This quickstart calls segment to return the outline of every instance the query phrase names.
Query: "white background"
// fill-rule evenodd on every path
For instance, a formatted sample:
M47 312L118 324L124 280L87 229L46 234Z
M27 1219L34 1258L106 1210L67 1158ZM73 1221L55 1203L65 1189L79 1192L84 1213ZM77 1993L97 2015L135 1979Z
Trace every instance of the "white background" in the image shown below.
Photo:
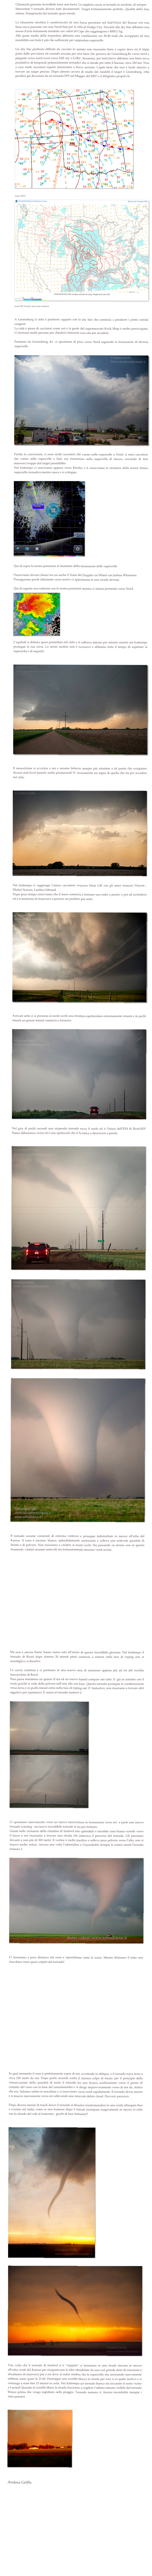
M147 779L148 827L147 905L148 915L146 1326L146 1500L144 1548L102 1553L42 1557L10 1551L10 1413L12 924L13 656L14 318L14 156L15 12L10 0L3 28L5 96L7 70L7 185L4 161L1 203L1 415L2 437L1 486L1 636L3 703L1 754L2 852L1 861L1 1403L2 1412L1 1531L2 1587L1 1813L2 1963L2 2179L1 2183L2 2387L1 2409L2 2555L14 2576L37 2563L38 2576L43 2562L64 2570L91 2569L94 2552L107 2569L140 2570L149 2565L148 2509L149 2451L149 2392L151 2341L150 2238L150 2134L149 2111L150 2071L151 1874L151 1452L150 1429L151 1357L151 783L150 722ZM73 2400L73 2477L55 2478L53 2486L36 2473L28 2487L12 2479L7 2488L7 2258L8 2227L8 2065L71 2065L143 2066L143 2121L124 2116L96 2123L96 2256L99 2261L143 2262L143 2333L142 2400ZM144 1951L142 1957L94 1955L69 1955L62 1971L24 1968L17 1970L14 1953L9 1964L9 1722L11 1645L55 1642L60 1633L61 1644L71 1642L141 1644L145 1652L144 1700L90 1709L90 1775L91 1809L94 1814L144 1816ZM150 449L147 478L133 478L127 479L124 526L124 559L136 568L137 625L127 600L117 618L109 598L107 623L103 598L100 634L112 638L119 659L117 636L147 638L143 656L149 664L149 711L151 695L150 572ZM151 175L150 126L148 142L148 82L134 80L134 191L148 195ZM94 479L90 559L97 561L99 541L99 481ZM119 480L115 498L114 560L122 561L123 535ZM82 598L78 632L81 640L87 631ZM107 552L112 560L112 518L110 509ZM8 294L3 297L4 235ZM105 532L101 521L100 557L106 557ZM148 315L145 311L145 348Z

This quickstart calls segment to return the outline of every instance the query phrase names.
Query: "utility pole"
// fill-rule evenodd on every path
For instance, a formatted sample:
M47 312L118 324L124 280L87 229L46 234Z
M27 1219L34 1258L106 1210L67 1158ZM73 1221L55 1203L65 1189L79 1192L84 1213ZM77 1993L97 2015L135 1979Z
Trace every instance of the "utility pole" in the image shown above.
M65 713L65 732L66 730L66 711Z
M102 1250L103 1253L104 1247L104 1242L103 1223L103 1210L102 1213L102 1238L98 1238L98 1243Z
M21 1362L22 1360L22 1323L21 1325Z
M86 1252L87 1250L87 1226L86 1228Z
M125 1088L124 1090L124 1116L125 1114Z
M27 1362L28 1360L28 1335L27 1337Z

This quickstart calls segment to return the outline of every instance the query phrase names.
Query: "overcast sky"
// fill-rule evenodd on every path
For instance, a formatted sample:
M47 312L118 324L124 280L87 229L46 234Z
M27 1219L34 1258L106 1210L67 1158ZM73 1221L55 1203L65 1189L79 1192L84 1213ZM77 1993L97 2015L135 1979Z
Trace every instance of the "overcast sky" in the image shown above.
M88 1721L89 1705L88 1701L58 1702L36 1702L14 1701L10 1703L10 1752L37 1750L55 1753L59 1751L63 1752L88 1749Z
M81 909L80 913L68 911L13 914L13 986L20 988L39 986L47 989L48 983L57 986L77 983L93 984L97 991L111 983L131 991L140 987L146 997L146 914L87 912Z
M14 381L14 417L19 420L23 417L27 425L38 426L45 424L65 426L86 426L88 412L90 425L112 425L123 430L131 418L143 431L147 417L148 395L148 357L81 356L57 358L54 350L52 355L40 356L15 356Z
M75 1808L88 1807L88 1754L81 1752L80 1753L36 1754L10 1755L10 1806L27 1807Z
M30 1240L41 1240L65 1249L71 1238L77 1246L80 1230L80 1248L86 1246L86 1223L88 1248L97 1245L102 1233L102 1209L104 1220L104 1245L108 1248L110 1241L113 1248L145 1248L145 1200L146 1158L144 1149L130 1146L97 1148L88 1146L84 1148L12 1148L12 1244L24 1245Z
M9 2243L17 2244L18 2251L21 2240L26 2248L30 2241L41 2248L46 2243L49 2249L62 2240L66 2251L69 2241L78 2238L78 2248L81 2253L81 2240L86 2239L95 2245L95 2128L73 2127L65 2127L19 2126L9 2127L9 2167L8 2190Z
M53 1115L81 1116L82 1112L90 1113L90 1105L97 1105L103 1116L110 1108L121 1115L124 1110L124 1089L125 1093L125 1111L128 1116L146 1116L146 1031L111 1031L99 1032L82 1030L80 1025L79 1031L63 1029L53 1030L12 1030L12 1115L26 1115L27 1108L32 1116L36 1110L42 1116L45 1110Z
M145 1386L142 1378L97 1379L68 1379L29 1378L17 1376L11 1380L11 1495L41 1497L79 1495L122 1497L144 1495L145 1473Z
M84 663L61 665L55 663L53 668L34 662L30 665L18 662L14 669L14 693L13 698L14 724L55 723L59 719L64 722L66 713L66 722L92 723L121 722L130 725L147 723L147 665L125 664L104 665Z
M88 1805L89 1702L79 1702L13 1702L10 1706L10 1805L45 1805L71 1807Z
M143 1859L92 1859L91 1855L86 1859L36 1859L14 1858L10 1860L10 1936L15 1939L33 1937L63 1938L67 1935L94 1939L103 1935L104 1931L120 1939L128 1937L143 1939Z
M11 1344L12 1364L14 1356L21 1360L21 1325L23 1337L23 1359L27 1358L27 1336L35 1361L50 1363L65 1361L66 1368L76 1358L78 1367L87 1360L88 1364L110 1362L114 1359L126 1365L145 1368L145 1282L141 1280L116 1277L93 1279L68 1279L31 1278L29 1272L22 1281L12 1278L12 1311Z
M146 865L147 849L147 790L113 790L89 791L45 790L39 791L13 791L13 862L19 866L48 866L50 862L67 866L99 867L100 862L109 867L113 861L124 867Z

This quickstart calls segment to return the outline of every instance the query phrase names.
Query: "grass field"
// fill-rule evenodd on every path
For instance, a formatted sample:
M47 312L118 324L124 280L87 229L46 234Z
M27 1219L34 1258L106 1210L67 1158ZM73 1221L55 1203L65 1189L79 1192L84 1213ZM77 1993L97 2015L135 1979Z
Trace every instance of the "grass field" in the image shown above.
M146 985L134 988L127 984L125 988L119 988L119 992L113 988L101 989L92 987L77 989L69 986L58 988L49 983L45 986L40 984L36 986L29 982L28 986L23 985L20 987L13 984L12 993L13 1003L47 1004L48 1000L52 1004L72 1004L92 1002L96 1007L99 1003L104 1006L109 1003L113 1004L122 1003L126 1005L146 1002Z
M66 1109L37 1109L32 1107L30 1111L28 1107L20 1110L12 1109L12 1121L14 1120L15 1125L22 1120L26 1122L33 1120L34 1125L37 1121L40 1125L41 1120L46 1123L64 1123L70 1119L83 1122L90 1123L90 1110L71 1109L66 1107ZM98 1110L98 1123L112 1122L127 1125L127 1113L124 1113L124 1109L113 1108ZM145 1122L146 1116L146 1110L136 1110L135 1114L133 1109L129 1111L129 1124L131 1119L135 1117L136 1124L142 1120ZM22 993L22 999L26 997Z
M134 1249L112 1249L108 1255L97 1247L94 1252L76 1248L73 1252L65 1247L61 1250L50 1245L50 1270L74 1270L78 1271L83 1269L87 1271L122 1270L129 1272L140 1271L145 1272L145 1250L141 1250L137 1245ZM26 1269L26 1252L25 1245L20 1246L14 1245L11 1253L12 1268ZM35 1273L35 1269L46 1273L44 1258L40 1263L33 1261L27 1266Z
M101 1498L86 1497L58 1498L11 1498L11 1521L17 1522L24 1521L37 1521L56 1522L62 1521L73 1522L79 1521L114 1522L122 1521L137 1522L143 1522L145 1517L145 1503L143 1497L113 1499L109 1496Z
M80 1371L91 1373L95 1371L98 1373L104 1371L130 1372L132 1368L134 1373L141 1368L141 1372L144 1376L144 1363L133 1360L126 1361L124 1357L121 1360L120 1357L115 1358L112 1356L105 1359L98 1357L95 1361L92 1357L88 1359L84 1355L82 1359L73 1356L69 1359L64 1360L64 1355L61 1359L47 1358L22 1358L22 1362L19 1356L12 1359L12 1370L21 1370L21 1368L27 1372L30 1369L40 1372L41 1370L53 1373L56 1371L57 1374L70 1371L72 1375L75 1371L79 1377Z

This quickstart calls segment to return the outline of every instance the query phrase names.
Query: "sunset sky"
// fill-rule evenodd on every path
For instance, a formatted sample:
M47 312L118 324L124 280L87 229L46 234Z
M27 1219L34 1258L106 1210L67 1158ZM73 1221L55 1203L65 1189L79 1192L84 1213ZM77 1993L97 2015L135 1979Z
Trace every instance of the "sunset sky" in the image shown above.
M36 2348L38 2341L50 2348L53 2343L60 2353L64 2346L70 2346L71 2353L80 2347L81 2351L91 2343L96 2351L105 2343L136 2346L138 2352L142 2342L142 2271L140 2267L111 2267L89 2266L77 2269L73 2264L63 2268L59 2265L22 2267L22 2263L18 2269L14 2264L8 2275L8 2349L14 2344L17 2352L24 2342L27 2349Z
M13 914L13 990L29 988L34 995L35 988L46 990L51 985L57 989L63 983L68 992L69 984L93 985L97 993L111 984L120 989L125 988L130 993L139 988L146 1000L146 914L88 912L81 909L80 913L61 911Z
M148 391L148 357L122 356L70 355L57 358L54 349L53 354L26 356L15 355L14 382L14 419L23 417L27 425L36 425L38 435L39 425L59 422L60 427L77 424L86 426L88 412L90 425L102 423L104 427L109 423L122 430L131 417L144 432L147 421Z
M21 2450L26 2446L30 2454L38 2451L36 2449L45 2447L56 2453L56 2448L70 2450L72 2456L72 2411L68 2408L42 2408L38 2406L29 2408L17 2406L8 2410L8 2465L10 2451Z
M57 1029L12 1029L12 1116L26 1116L27 1108L34 1117L34 1112L77 1117L90 1112L90 1105L98 1104L100 1113L114 1112L114 1100L117 1115L124 1113L124 1089L125 1093L125 1113L127 1117L146 1116L146 1031L106 1028L105 1032L80 1028L67 1029L66 1025Z
M95 2250L95 2128L44 2128L30 2127L9 2128L8 2234L10 2247L31 2247L41 2250L47 2243L48 2251L60 2248L61 2240L66 2251L71 2241L71 2250L81 2251L81 2241Z
M147 790L116 791L67 790L45 791L13 790L13 863L19 868L47 868L50 863L67 867L99 868L100 864L108 869L113 862L127 870L133 866L146 868L147 854Z
M10 1860L10 1940L45 1940L88 1939L137 1940L143 1941L143 1859L112 1858L93 1858L90 1853L89 1858L51 1859L45 1858L35 1859L14 1858Z
M117 725L121 727L138 725L143 728L147 723L147 664L125 664L103 665L80 662L78 666L69 661L67 665L55 662L53 668L35 662L30 665L18 662L14 667L13 685L14 728L30 726L32 730L35 725L45 730L50 725L56 727L57 723L65 724L65 710L67 725L89 726L90 722L94 725Z
M117 1361L135 1367L145 1367L145 1283L141 1280L116 1276L112 1278L108 1277L81 1279L60 1277L55 1279L25 1276L25 1282L12 1280L11 1357L21 1359L21 1326L23 1360L27 1359L27 1337L35 1362L42 1360L46 1365L64 1361L66 1368L76 1360L78 1366L83 1365L86 1359L88 1364Z
M145 1248L145 1203L146 1163L145 1150L137 1147L95 1147L93 1142L92 1146L51 1148L12 1147L12 1245L25 1246L29 1240L41 1240L64 1248L71 1238L78 1248L80 1231L80 1248L86 1247L86 1222L88 1249L97 1245L102 1233L102 1208L104 1220L104 1244L120 1248Z
M31 1377L11 1377L11 1497L29 1496L44 1498L67 1496L110 1496L114 1498L145 1496L145 1386L142 1378L95 1378Z

